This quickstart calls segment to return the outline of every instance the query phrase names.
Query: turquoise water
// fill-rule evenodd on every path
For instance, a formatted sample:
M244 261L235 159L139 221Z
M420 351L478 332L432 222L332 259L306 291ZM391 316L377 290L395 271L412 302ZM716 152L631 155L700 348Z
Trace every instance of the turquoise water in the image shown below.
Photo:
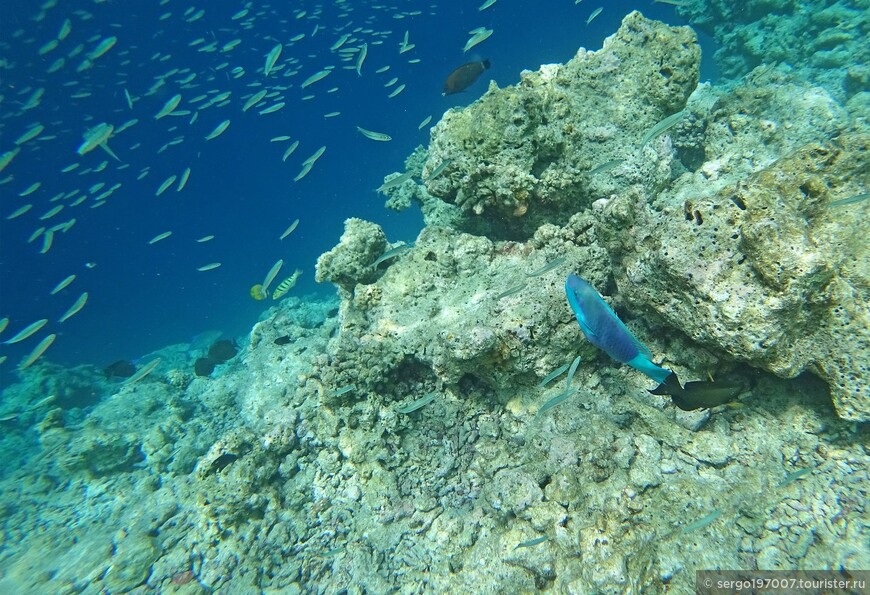
M36 125L46 126L43 133L27 143L0 175L3 199L0 317L10 317L10 331L45 317L54 321L86 290L89 304L61 327L46 326L43 333L61 333L50 351L56 362L105 364L120 358L136 358L165 344L188 340L199 332L218 328L231 336L245 333L263 309L247 295L279 258L291 271L302 268L298 291L331 293L313 282L313 260L333 245L345 218L357 215L382 222L393 241L414 239L421 226L419 212L397 213L383 209L384 196L375 192L387 174L402 170L405 157L418 145L428 143L428 130L448 107L468 105L485 90L488 78L506 86L516 81L520 70L570 58L578 46L597 47L619 22L626 9L608 10L586 27L587 7L566 2L553 12L526 5L492 7L481 12L474 7L414 3L398 6L372 4L252 5L247 15L232 20L245 3L214 7L194 7L148 1L131 8L119 2L67 4L41 9L26 2L14 2L3 22L4 55L3 152L15 149L15 140ZM442 98L443 81L454 67L495 54L486 77L465 93ZM119 129L132 120L138 121L108 142L120 162L98 148L82 156L75 153L88 129L104 121ZM352 34L349 51L368 43L364 77L354 72L355 54L329 50L345 32ZM27 243L34 231L74 219L76 224L42 255L43 235ZM466 32L482 25L498 32L465 55ZM287 44L274 75L263 77L266 54L281 40ZM107 37L119 40L87 69L78 71L85 58ZM158 198L154 193L169 176L180 178L187 167L192 172L183 192L176 192L178 181ZM293 183L305 160L323 145L328 149L306 178ZM181 94L180 115L154 119L167 100ZM390 134L392 141L381 144L359 135L357 126ZM270 97L243 113L244 102L260 89L271 89ZM28 345L3 347L12 364L29 353ZM326 67L334 73L302 90L300 83ZM46 49L69 18L71 31L54 49ZM232 123L224 134L208 142L204 138L225 119ZM72 285L52 297L50 290L72 273L78 276ZM288 240L278 241L281 233L298 217L301 225ZM675 24L683 21L669 7L652 7ZM37 89L46 90L34 108L21 109ZM6 217L28 203L33 208L11 221ZM221 268L202 274L197 267L220 261ZM263 116L257 112L281 102L285 108ZM174 235L151 246L149 240L168 230ZM283 162L284 151L298 139L300 147ZM39 219L58 204L65 208L47 220ZM406 30L413 48L399 54ZM231 93L221 105L208 103L223 93ZM36 182L42 185L26 197L18 196ZM391 100L388 93L403 83L404 90ZM215 238L201 245L195 240L211 235ZM434 118L429 126L417 127L427 117ZM119 183L107 197L95 200Z

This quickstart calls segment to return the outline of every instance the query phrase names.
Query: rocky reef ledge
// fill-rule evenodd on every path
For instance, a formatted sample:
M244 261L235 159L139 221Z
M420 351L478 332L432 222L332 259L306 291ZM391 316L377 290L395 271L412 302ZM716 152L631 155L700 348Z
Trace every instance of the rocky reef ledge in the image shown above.
M636 12L626 17L620 30L596 53L581 49L572 61L523 73L521 84L501 90L492 85L484 97L466 109L449 111L433 130L431 146L408 159L408 169L424 181L391 189L390 205L422 204L428 223L492 241L491 250L469 256L461 265L467 269L483 268L495 274L452 277L469 294L512 286L520 261L531 266L559 256L569 259L562 271L581 274L650 326L650 334L662 340L687 342L710 352L719 367L741 362L788 379L808 371L825 380L839 416L856 421L870 421L870 250L870 222L850 207L830 204L866 192L870 184L870 131L864 102L856 97L843 107L823 88L806 83L790 70L760 66L734 86L723 89L697 84L700 55L692 30L649 21ZM541 283L532 283L516 301L563 313L563 323L570 323L560 292ZM654 352L702 377L716 369L694 364L680 346L660 345ZM345 272L324 261L320 278L335 279ZM362 292L370 291L371 278L359 277ZM519 261L506 250L529 258ZM560 329L544 326L551 336ZM500 318L487 314L487 323Z

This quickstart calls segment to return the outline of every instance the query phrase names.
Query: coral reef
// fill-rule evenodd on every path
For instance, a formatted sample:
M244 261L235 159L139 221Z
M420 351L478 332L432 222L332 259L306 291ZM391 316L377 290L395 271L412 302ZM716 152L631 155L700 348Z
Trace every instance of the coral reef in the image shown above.
M463 110L449 110L433 129L428 158L423 173L427 192L461 208L464 229L505 239L526 239L544 222L561 223L600 195L601 189L594 181L594 168L610 160L626 158L645 131L661 120L681 110L699 81L700 50L693 31L685 27L672 28L646 19L636 12L627 15L619 32L606 40L603 49L592 53L582 49L565 65L546 65L537 72L524 72L519 86L502 89L492 86L481 100ZM438 166L449 161L447 167L434 179L429 177ZM656 174L642 169L632 174L641 178Z
M718 67L725 77L738 79L761 64L794 64L804 79L824 87L841 102L847 100L856 94L870 92L870 50L866 41L870 33L870 14L865 0L816 0L812 2L794 2L790 0L749 0L739 3L722 0L694 0L683 3L677 10L689 19L692 25L714 37L718 47L715 56Z
M622 295L635 306L652 312L700 343L789 379L808 369L827 381L839 416L864 421L870 419L870 331L867 246L860 239L870 236L870 223L826 206L838 197L854 195L857 187L870 185L868 154L870 135L843 134L836 143L807 145L732 186L705 192L691 175L676 181L672 188L657 199L658 210L632 208L630 197L615 198L601 210L600 231L620 266L613 270ZM641 241L627 243L622 231L629 226Z
M9 474L19 498L4 500L4 530L12 545L4 550L2 588L13 593L36 589L125 592L140 589L172 593L262 590L268 592L386 591L400 587L428 591L568 590L575 591L689 589L696 567L755 565L762 568L863 567L870 561L866 547L867 455L854 445L862 438L825 408L822 385L760 377L748 408L698 416L695 431L674 422L675 412L642 391L630 369L594 365L574 379L579 395L541 416L533 413L559 386L516 385L498 388L470 376L441 386L432 402L409 414L397 407L423 390L411 372L363 398L325 401L328 390L322 353L341 350L335 301L282 301L255 329L239 363L217 379L194 378L180 393L158 373L103 399L90 414L86 428L66 428L65 445L93 442L91 435L138 435L143 458L131 469L108 469L98 478L83 467L59 467L52 457L37 457ZM286 333L296 338L292 344L275 346L272 338Z
M632 13L600 52L581 51L571 63L525 74L519 87L494 89L468 110L451 112L436 126L431 147L413 153L399 182L384 190L396 208L420 201L428 220L413 247L375 264L392 246L378 224L350 218L337 246L317 261L317 280L336 284L339 299L289 297L272 306L211 378L194 375L194 362L218 337L164 348L152 373L132 384L88 366L69 370L40 361L2 394L0 449L13 464L0 469L2 534L0 592L318 593L453 592L691 592L697 568L870 568L867 434L868 406L868 222L840 200L867 192L870 135L860 98L848 102L782 68L759 67L732 88L696 87L698 54L691 30L664 26ZM606 357L584 339L564 298L566 273L578 273L598 289L635 335L684 380L732 375L748 381L739 402L711 410L680 412L665 396L651 395L649 378ZM578 355L581 362L573 377L552 373ZM476 138L496 132L515 141ZM610 99L593 101L590 86Z
M650 187L600 203L598 233L617 266L612 269L621 294L635 306L653 312L701 344L789 379L809 368L828 382L838 414L849 419L870 420L867 360L870 332L866 311L868 300L868 248L858 239L868 234L867 221L827 204L860 193L870 185L867 173L868 129L857 113L842 107L821 88L808 85L784 71L762 66L727 94L700 87L686 109L705 124L702 142L706 160L694 171L677 176L669 187L653 196ZM681 171L676 143L673 150L664 143L657 157L661 167Z
M373 263L387 248L387 238L376 224L352 217L345 222L345 231L338 246L321 256L318 260L315 278L318 282L329 281L346 291L351 290L357 283L373 279L375 274Z
M592 206L591 239L580 244L604 249L612 267L598 282L613 280L626 300L664 325L665 333L680 332L729 361L744 361L789 379L808 369L827 381L840 416L857 420L870 420L867 361L870 357L870 332L866 315L868 275L866 248L854 239L867 236L866 222L827 208L826 204L867 189L866 125L857 109L842 106L825 89L805 83L790 70L761 66L738 85L724 91L701 85L686 102L693 76L662 78L652 65L678 63L689 74L698 69L692 38L681 31L650 23L634 12L600 52L583 53L563 67L545 67L516 87L492 90L470 109L448 113L435 128L424 172L449 159L443 174L426 182L426 192L462 207L462 216L453 225L493 239L520 238L545 224L563 225L569 216ZM623 101L611 101L612 109L630 109L641 104L660 107L653 118L615 119L613 135L598 140L599 146L564 144L546 170L568 172L572 160L588 155L621 156L613 168L593 176L558 175L559 189L544 184L545 175L531 176L528 165L552 152L542 139L570 126L581 139L591 139L601 128L600 117L614 117L587 96L601 67L633 48L635 75L626 78L620 68L605 85ZM669 132L639 145L632 141L669 112L681 110L683 116ZM530 182L528 200L502 202L497 196L519 197L521 182L499 194L491 186L523 179ZM549 102L566 95L578 102L570 111L558 112ZM523 122L522 143L508 146L512 121ZM489 352L506 341L491 325L481 335L492 339ZM483 272L474 273L483 288L498 287L497 280ZM549 258L571 253L570 241L548 251ZM531 296L530 302L556 308L553 296ZM589 263L569 258L574 270L588 276ZM508 375L531 369L528 364L510 362ZM691 370L693 364L683 355L667 358ZM501 273L498 260L488 256L487 271ZM492 353L460 369L498 360ZM662 42L656 50L641 42L651 35ZM496 312L486 311L478 319L490 322ZM420 342L404 352L418 354ZM662 83L633 86L637 80ZM448 304L464 298L449 294ZM697 376L711 371L694 369Z

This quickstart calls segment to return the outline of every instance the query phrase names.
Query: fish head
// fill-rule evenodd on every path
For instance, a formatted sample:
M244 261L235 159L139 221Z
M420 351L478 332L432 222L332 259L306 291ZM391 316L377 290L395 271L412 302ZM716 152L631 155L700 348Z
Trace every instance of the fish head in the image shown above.
M597 298L597 293L588 282L573 274L569 274L566 283L566 294L570 305L584 334L591 339L595 334L590 325L588 314L591 310L590 305L590 298L593 294Z

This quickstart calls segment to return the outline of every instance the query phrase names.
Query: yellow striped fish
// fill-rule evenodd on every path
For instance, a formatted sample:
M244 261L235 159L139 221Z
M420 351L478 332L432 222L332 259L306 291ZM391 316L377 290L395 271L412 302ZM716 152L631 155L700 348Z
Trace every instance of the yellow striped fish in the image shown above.
M302 272L300 269L296 269L292 275L281 282L275 289L272 296L273 300L278 300L288 293L290 289L294 286L298 278Z

